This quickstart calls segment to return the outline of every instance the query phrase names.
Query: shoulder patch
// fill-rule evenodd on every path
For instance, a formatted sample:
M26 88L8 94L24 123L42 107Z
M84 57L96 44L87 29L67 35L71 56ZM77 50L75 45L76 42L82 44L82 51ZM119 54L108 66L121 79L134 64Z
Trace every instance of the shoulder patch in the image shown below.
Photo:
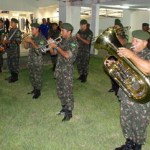
M44 41L40 41L40 45L43 45L44 43Z
M71 46L74 47L77 45L75 43L71 43Z

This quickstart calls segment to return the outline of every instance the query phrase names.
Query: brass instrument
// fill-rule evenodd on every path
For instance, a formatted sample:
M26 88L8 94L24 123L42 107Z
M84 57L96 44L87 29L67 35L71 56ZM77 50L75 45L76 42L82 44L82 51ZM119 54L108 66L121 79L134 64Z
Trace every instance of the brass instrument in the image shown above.
M43 52L44 53L45 53L50 50L49 44L53 43L58 44L63 40L61 39L63 38L59 37L55 39L51 39L47 40L47 44L37 49Z
M104 68L107 73L112 77L130 98L134 101L140 103L145 103L149 101L150 101L150 82L149 77L148 77L143 73L128 59L124 57L119 57L117 53L118 48L122 46L118 39L117 34L114 28L113 27L109 27L98 37L94 45L96 49L103 49L107 50L109 54L113 55L113 57L115 57L117 61L114 61L108 68L108 66L104 64ZM108 56L104 62L108 59L110 58Z

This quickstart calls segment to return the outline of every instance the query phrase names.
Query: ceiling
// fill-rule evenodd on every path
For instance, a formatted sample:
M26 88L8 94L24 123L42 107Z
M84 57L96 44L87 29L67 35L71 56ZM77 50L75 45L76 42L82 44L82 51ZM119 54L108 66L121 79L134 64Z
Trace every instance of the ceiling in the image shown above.
M141 8L145 8L150 9L150 0L25 0L31 2L31 4L33 4L39 7L43 6L54 5L59 5L59 2L64 3L70 3L71 5L75 5L88 6L88 7L92 5L93 4L100 4L101 7L113 7L117 8L121 6L124 6L125 8L129 7L131 9ZM120 6L118 6L119 4Z
M58 6L60 1L60 4L66 4L64 5L70 4L72 5L85 6L83 7L87 6L89 7L94 4L100 4L100 7L107 7L120 8L125 7L125 9L129 7L129 9L133 9L142 8L150 9L150 0L11 0L11 2L10 4L10 0L0 0L0 10L14 10L21 11L19 10L26 11L33 11L38 8L40 7L44 7L56 5ZM15 5L11 5L12 2L12 4L16 4Z

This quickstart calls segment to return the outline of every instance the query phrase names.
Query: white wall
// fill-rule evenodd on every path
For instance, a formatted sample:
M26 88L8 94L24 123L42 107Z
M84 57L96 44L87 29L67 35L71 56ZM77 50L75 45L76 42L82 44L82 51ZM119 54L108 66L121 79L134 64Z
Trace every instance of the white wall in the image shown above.
M6 0L0 0L0 10L13 11L32 11L36 9L36 7L33 3L31 6L31 2L26 0L12 0L14 1Z
M35 18L38 18L38 23L41 23L42 22L42 18L50 18L50 21L53 22L58 22L58 18L59 14L57 11L56 6L48 6L50 7L41 8L37 9L34 14Z

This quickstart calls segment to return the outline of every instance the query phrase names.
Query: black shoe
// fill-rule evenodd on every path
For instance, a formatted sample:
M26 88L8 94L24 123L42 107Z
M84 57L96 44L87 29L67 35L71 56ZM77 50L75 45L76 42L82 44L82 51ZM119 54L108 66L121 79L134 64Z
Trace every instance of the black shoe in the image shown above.
M12 72L11 75L10 80L9 78L8 82L11 83L18 81L18 73L16 73Z
M34 90L34 94L32 98L35 99L36 99L41 96L41 91L36 89Z
M2 69L0 67L0 73L2 73Z
M142 150L142 145L138 144L135 144L134 149L132 150Z
M129 139L127 139L125 145L120 146L122 147L115 148L115 150L134 150L135 143L131 140Z
M56 64L53 64L52 72L53 71L54 73L56 66Z
M65 110L63 109L61 109L60 112L57 113L57 115L64 115L65 114Z
M125 147L125 145L123 145L117 148L114 149L116 150L123 150Z
M78 80L82 80L83 76L84 75L80 75L77 79Z
M114 90L112 88L107 91L109 92L114 92Z
M87 80L87 75L83 75L81 81L83 83L85 83Z
M69 121L72 117L72 111L66 111L65 114L64 119L63 117L62 121Z
M18 77L12 77L7 81L10 83L12 83L18 81Z
M66 106L64 105L62 105L62 109L56 114L59 115L65 115L66 110Z

